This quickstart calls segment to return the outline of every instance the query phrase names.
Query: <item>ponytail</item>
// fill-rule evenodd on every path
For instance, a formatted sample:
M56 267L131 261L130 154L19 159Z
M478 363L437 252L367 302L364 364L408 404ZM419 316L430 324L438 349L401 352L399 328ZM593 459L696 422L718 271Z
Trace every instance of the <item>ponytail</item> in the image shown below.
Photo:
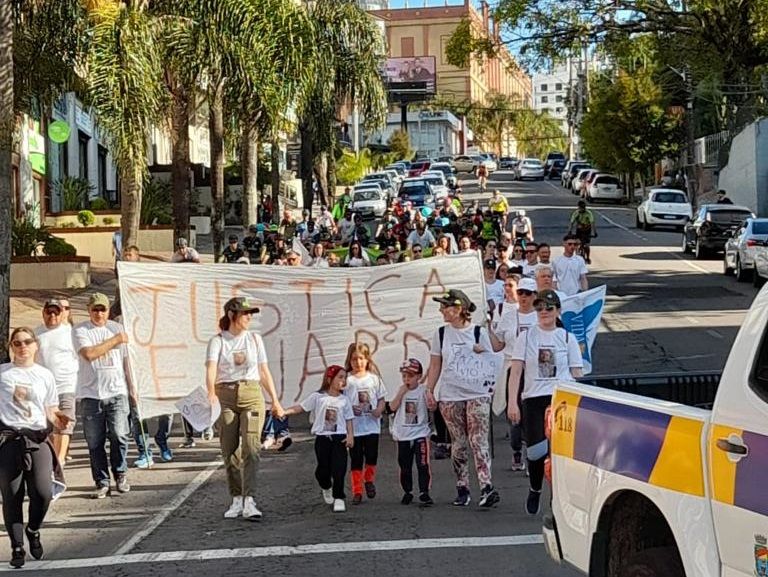
M225 313L224 316L223 316L219 319L218 324L220 331L228 331L230 327L231 323L231 319L229 318L228 313Z

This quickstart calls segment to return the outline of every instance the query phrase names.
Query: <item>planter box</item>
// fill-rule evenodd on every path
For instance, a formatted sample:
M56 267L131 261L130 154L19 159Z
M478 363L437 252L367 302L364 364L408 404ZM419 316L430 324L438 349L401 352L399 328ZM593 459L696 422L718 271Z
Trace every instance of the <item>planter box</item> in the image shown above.
M89 227L69 228L52 228L48 231L55 236L61 238L76 248L78 256L90 257L91 261L101 263L113 263L114 259L112 255L112 235L120 228L116 226L106 227L93 226ZM138 246L142 252L153 253L167 253L169 259L174 250L173 231L172 226L142 226L139 231Z
M11 290L51 290L80 289L88 287L91 281L90 274L90 258L82 256L67 257L55 256L42 256L38 257L12 257L10 278Z
M60 228L66 225L73 225L79 228L83 228L77 219L78 211L67 211L58 213L47 213L45 216L45 226L51 228ZM115 221L110 226L120 227L121 221L121 212L112 210L106 210L102 211L93 211L95 218L94 226L105 226L103 222L103 218L111 218Z
M207 235L211 233L211 220L210 216L190 216L190 225L195 227L196 234Z

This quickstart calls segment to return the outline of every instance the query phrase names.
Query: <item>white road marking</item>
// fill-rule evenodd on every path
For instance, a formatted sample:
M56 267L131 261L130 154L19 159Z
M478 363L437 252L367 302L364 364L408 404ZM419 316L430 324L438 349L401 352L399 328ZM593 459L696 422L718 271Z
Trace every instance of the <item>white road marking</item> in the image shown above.
M686 316L684 318L693 324L700 324L700 321L694 317Z
M155 515L146 522L143 527L129 538L117 549L113 555L117 557L124 556L128 553L140 542L148 536L188 499L199 487L203 485L218 468L222 466L222 462L219 460L209 463L205 469L199 473L189 482L185 488L181 491L164 507Z
M713 329L708 329L706 332L711 336L718 339L722 339L721 340L725 338L722 334L717 331Z
M156 564L167 562L218 560L274 557L287 557L303 555L381 551L398 551L424 549L438 549L462 547L502 547L536 545L543 544L543 537L539 534L487 537L468 537L357 542L325 543L291 546L273 546L231 549L220 549L185 551L155 552L116 555L105 557L60 560L40 561L28 560L26 567L30 570L55 570L84 569L108 566L148 563ZM9 567L0 567L0 572L16 570Z

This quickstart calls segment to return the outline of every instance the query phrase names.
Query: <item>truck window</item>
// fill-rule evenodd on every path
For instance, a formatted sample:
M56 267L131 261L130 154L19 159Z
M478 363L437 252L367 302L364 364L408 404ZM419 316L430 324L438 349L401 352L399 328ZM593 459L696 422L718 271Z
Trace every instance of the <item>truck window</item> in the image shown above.
M768 402L768 330L763 336L754 370L750 380L750 385L753 390L763 401Z

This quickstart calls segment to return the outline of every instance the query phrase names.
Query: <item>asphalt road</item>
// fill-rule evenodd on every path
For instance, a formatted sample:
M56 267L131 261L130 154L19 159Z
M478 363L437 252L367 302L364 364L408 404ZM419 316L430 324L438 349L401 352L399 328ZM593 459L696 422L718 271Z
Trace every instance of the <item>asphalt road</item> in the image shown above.
M460 509L450 506L453 495L452 473L448 461L433 462L435 506L429 509L400 505L393 443L382 436L378 497L342 514L332 514L322 500L313 478L312 442L304 430L296 433L296 444L285 454L264 454L261 478L263 485L258 501L265 517L259 523L221 518L228 501L223 472L215 467L217 452L215 442L179 454L177 462L130 474L135 490L128 496L93 503L76 491L53 507L44 537L50 553L48 562L29 562L24 572L56 576L221 575L330 575L353 574L419 576L503 575L507 576L568 577L577 573L550 563L540 542L540 519L526 516L522 508L528 485L525 475L508 470L511 457L502 421L496 421L494 479L503 499L495 510L477 509L478 489L473 487L474 505ZM596 374L721 369L744 313L755 295L755 288L723 276L721 260L697 261L679 251L680 233L635 231L632 208L598 205L598 237L593 248L590 283L609 287L607 307L594 353ZM506 172L492 174L489 188L500 188L513 208L525 208L533 220L537 238L558 247L577 199L554 182L514 183ZM81 444L75 451L77 468L87 466ZM481 197L472 193L473 183L464 181L467 200Z

